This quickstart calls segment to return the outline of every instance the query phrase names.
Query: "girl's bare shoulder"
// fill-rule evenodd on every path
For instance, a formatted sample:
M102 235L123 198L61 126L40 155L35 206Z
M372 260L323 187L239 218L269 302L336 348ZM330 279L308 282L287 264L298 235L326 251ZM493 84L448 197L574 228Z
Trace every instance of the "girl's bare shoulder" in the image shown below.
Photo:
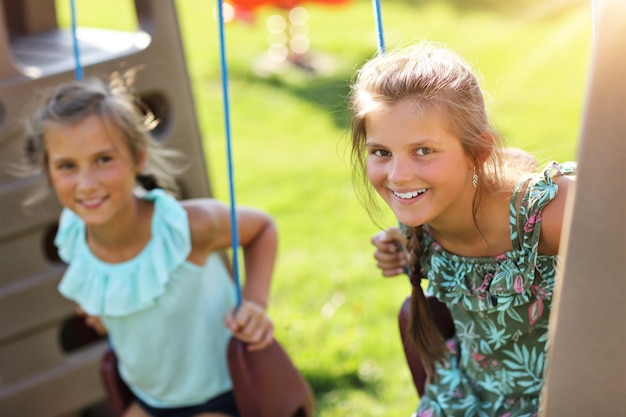
M542 212L541 232L539 244L539 252L548 255L557 255L559 250L559 246L565 211L568 198L572 191L575 180L575 176L555 176L553 180L558 186L558 191L554 199L545 206Z
M212 244L220 233L221 225L229 226L228 215L228 210L226 205L218 200L207 198L193 199L181 201L181 204L186 211L189 219L189 224L192 243L193 247L202 246L206 246L207 250L211 250Z

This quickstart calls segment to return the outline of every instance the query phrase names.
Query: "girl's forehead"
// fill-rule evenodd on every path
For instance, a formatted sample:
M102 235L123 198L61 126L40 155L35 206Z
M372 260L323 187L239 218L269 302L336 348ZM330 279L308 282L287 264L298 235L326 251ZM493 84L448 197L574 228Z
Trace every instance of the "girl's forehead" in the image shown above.
M364 112L365 118L372 114L376 114L380 115L394 112L396 113L400 111L412 114L418 117L424 117L432 115L436 115L443 118L445 115L438 103L425 101L414 97L407 97L399 100L391 101L381 101L381 100L369 102L367 108L364 108Z
M410 99L406 99L392 103L386 103L373 108L364 118L366 126L381 122L388 124L392 127L394 122L402 121L406 123L423 125L425 123L432 125L436 125L447 126L447 120L446 115L434 106L423 106Z
M91 115L75 122L51 125L45 129L44 137L45 145L49 151L53 149L59 150L62 149L66 152L71 153L80 151L85 152L89 151L96 152L100 149L108 148L114 150L124 153L129 153L130 151L128 144L122 131L113 124L108 122L105 118L95 115Z
M458 137L450 131L446 118L439 112L434 110L424 111L420 110L410 103L398 103L397 105L387 108L383 111L373 112L365 119L365 144L388 145L412 145L429 143L433 145L438 144L442 145L461 141Z

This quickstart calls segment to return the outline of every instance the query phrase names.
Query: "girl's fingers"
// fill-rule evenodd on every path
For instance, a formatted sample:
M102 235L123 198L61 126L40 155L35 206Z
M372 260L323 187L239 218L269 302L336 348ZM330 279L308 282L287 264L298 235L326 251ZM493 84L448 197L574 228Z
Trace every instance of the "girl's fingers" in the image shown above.
M90 327L100 335L104 335L108 332L107 331L99 317L93 316L86 316L85 320L86 324Z
M394 277L398 275L400 275L404 273L404 268L391 268L387 269L383 269L382 272L383 276L386 277Z
M373 255L376 262L376 265L381 271L384 276L395 276L403 273L405 265L407 264L406 256L404 252L397 249L397 246L394 245L393 249L386 250L377 249Z
M233 331L233 336L249 344L248 349L252 351L262 349L269 345L273 339L273 324L265 312L263 308L254 303L243 300L244 301L237 311L230 314L225 318L225 324Z
M248 349L252 351L258 350L262 349L270 344L273 339L273 323L268 319L255 329L252 335L250 336Z
M238 331L245 328L251 320L253 320L255 315L264 314L263 310L259 307L245 300L244 300L240 307L232 311L227 317L227 324L232 330L236 330ZM252 304L255 307L251 307Z
M371 243L376 246L380 246L390 244L397 245L403 243L403 237L397 228L390 228L390 229L376 233L371 239Z
M273 329L270 330L263 333L259 341L258 342L250 343L248 346L248 350L251 351L256 351L261 350L270 345L273 340Z
M394 252L383 251L377 248L373 255L375 259L379 262L385 263L389 263L393 262L396 263L401 262L404 258L404 252L399 252L395 249Z
M392 228L377 233L371 238L371 243L375 246L375 250L373 256L376 262L376 266L381 270L383 276L388 277L396 276L402 274L407 263L406 254L404 250L404 241L402 236L397 228Z
M395 241L395 236L394 236L390 233L384 231L376 234L372 237L371 242L374 246L378 247L382 247L389 246L395 247L394 243Z

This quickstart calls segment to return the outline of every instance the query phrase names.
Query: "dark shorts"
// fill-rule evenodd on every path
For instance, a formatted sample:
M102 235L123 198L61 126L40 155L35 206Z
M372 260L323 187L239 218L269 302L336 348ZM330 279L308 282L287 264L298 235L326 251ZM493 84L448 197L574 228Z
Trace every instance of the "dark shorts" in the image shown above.
M138 399L137 400L142 409L153 417L190 417L203 412L217 412L227 414L235 417L239 417L239 415L233 392L230 391L213 398L202 404L190 406L171 408L157 408L146 404L142 401Z

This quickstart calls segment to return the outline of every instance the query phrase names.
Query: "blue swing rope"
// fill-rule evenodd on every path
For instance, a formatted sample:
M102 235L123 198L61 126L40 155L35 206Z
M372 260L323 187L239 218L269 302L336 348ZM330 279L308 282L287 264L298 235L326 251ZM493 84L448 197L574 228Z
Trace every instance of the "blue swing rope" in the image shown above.
M223 0L217 0L217 11L219 35L220 55L221 80L223 95L223 102L227 157L229 192L230 215L231 225L231 232L233 264L233 272L236 289L236 303L239 308L242 302L241 287L239 269L238 249L239 245L238 230L238 226L236 218L236 207L234 187L234 176L230 122L230 104L228 88L228 70L226 62L225 41L223 10ZM378 53L381 54L385 52L385 45L382 24L382 20L380 0L373 0L374 13L376 22L376 28L378 43Z
M236 217L236 207L234 187L234 176L230 122L230 105L228 89L228 70L226 60L223 8L223 4L222 0L217 0L220 53L221 80L223 95L224 122L225 126L228 175L231 228L231 239L233 274L236 290L236 304L238 308L242 302L242 295L240 279L238 251L239 247L239 240L238 225Z
M381 0L372 0L374 13L376 30L377 38L378 54L380 55L384 54L386 49L385 46L384 36L383 29L381 7ZM408 265L404 267L404 272L408 277L410 273Z
M228 175L231 230L231 244L233 260L233 276L236 288L236 303L238 308L242 302L241 287L239 269L238 246L239 248L238 227L236 216L236 207L234 187L234 175L232 151L232 144L230 122L230 104L228 88L228 70L226 62L225 41L223 9L223 0L217 0L217 10L220 52L221 82L222 86L224 118L226 143ZM380 0L373 0L373 4L378 44L378 53L381 54L385 52L385 45L383 32L382 19Z
M73 52L75 63L75 78L79 81L83 80L83 70L80 59L80 54L78 42L77 31L77 20L76 15L75 0L70 0L71 22L71 29L73 44Z
M383 29L381 8L381 4L380 0L372 0L373 4L373 8L375 21L376 33L377 37L378 53L379 55L385 53L385 45Z

